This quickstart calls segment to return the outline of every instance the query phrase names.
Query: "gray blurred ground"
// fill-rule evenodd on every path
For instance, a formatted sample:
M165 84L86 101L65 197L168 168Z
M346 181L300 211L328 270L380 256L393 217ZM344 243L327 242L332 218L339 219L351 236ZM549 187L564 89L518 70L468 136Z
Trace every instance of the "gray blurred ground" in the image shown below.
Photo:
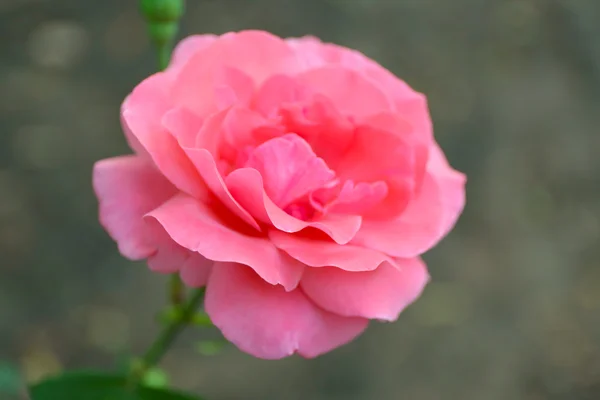
M454 233L426 256L433 278L423 297L394 324L374 324L357 342L315 360L291 359L278 362L259 361L230 348L210 359L197 356L192 347L201 332L189 332L164 362L177 386L205 394L209 399L420 400L579 400L600 398L600 61L600 2L593 0L190 0L182 32L217 32L259 27L287 37L311 34L364 51L429 96L437 136L453 165L468 174L468 206ZM30 381L66 367L108 367L125 347L141 352L154 336L153 313L163 302L163 279L123 260L96 220L96 203L90 187L90 172L94 160L128 152L118 124L118 106L131 87L154 70L154 59L133 0L0 0L0 359L17 361Z

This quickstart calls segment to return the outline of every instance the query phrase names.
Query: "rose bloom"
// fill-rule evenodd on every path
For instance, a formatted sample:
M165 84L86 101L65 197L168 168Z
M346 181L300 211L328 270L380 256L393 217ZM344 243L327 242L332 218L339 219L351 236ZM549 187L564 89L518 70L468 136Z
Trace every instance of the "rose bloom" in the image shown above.
M278 359L295 353L311 358L347 343L364 331L370 320L395 321L402 310L419 296L430 277L420 255L435 245L454 225L465 204L465 176L450 167L434 138L425 97L375 62L356 51L308 37L284 40L260 30L187 37L175 48L169 68L142 81L124 101L121 111L122 125L129 144L135 154L98 161L93 170L93 185L99 201L100 222L117 243L122 255L133 260L147 259L150 270L162 273L178 273L189 288L206 286L205 309L216 327L238 348L259 358Z

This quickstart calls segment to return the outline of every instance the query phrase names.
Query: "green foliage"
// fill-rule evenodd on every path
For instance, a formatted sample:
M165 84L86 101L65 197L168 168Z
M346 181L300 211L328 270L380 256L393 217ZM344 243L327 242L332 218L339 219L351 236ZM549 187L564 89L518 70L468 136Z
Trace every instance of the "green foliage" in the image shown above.
M166 308L158 314L157 318L158 322L164 325L168 325L174 322L180 321L182 318L182 312L181 307L177 306L172 306ZM198 311L186 321L183 322L192 325L202 327L213 327L212 321L211 321L209 316L203 311Z
M201 400L200 398L166 390L136 385L132 388L128 384L127 377L123 375L109 374L98 372L72 372L49 379L30 387L31 400L146 400Z
M213 356L219 353L228 343L224 340L213 340L211 341L207 340L205 341L201 341L196 344L195 347L198 352L199 353L204 356Z
M162 369L158 367L151 367L147 369L144 369L144 364L142 359L136 358L129 359L127 365L119 370L128 375L133 374L140 374L140 380L143 386L151 388L166 388L169 383L169 379L167 373Z
M212 327L213 325L211 320L209 316L204 312L196 312L192 318L192 319L191 323L196 326L207 327Z
M142 379L143 384L148 387L155 388L167 388L169 379L165 371L157 367L147 370Z
M0 362L0 394L16 394L21 388L21 380L19 372L9 364L3 363Z

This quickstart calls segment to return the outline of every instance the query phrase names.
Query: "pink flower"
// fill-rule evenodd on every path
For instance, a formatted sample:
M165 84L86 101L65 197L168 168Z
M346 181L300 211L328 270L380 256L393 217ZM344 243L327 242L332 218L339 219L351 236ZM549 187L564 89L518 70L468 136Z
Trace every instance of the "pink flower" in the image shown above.
M207 285L205 303L207 313L226 338L242 350L260 358L277 359L296 353L311 358L351 341L365 329L370 319L392 321L420 295L429 278L425 265L419 257L450 231L465 205L465 176L451 168L434 139L425 97L373 61L358 52L310 38L284 40L262 31L246 31L219 36L205 35L187 37L176 48L169 68L142 81L124 101L121 114L124 133L135 154L99 161L94 167L94 187L100 203L100 220L125 257L135 260L148 259L150 269L163 273L180 273L184 282L193 288Z

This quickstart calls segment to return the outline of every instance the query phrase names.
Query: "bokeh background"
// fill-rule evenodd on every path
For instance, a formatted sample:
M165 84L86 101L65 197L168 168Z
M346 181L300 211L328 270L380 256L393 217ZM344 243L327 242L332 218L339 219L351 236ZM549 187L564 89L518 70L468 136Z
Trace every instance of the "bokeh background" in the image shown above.
M253 359L231 347L212 357L198 355L196 346L201 330L188 331L163 362L175 386L206 395L207 399L416 400L592 400L600 397L600 1L591 0L189 0L181 34L260 28L285 36L313 35L361 50L428 95L438 140L454 166L468 174L468 205L454 232L426 256L433 279L422 297L393 324L373 324L366 334L350 345L314 360L292 358L276 362ZM155 336L154 313L164 302L164 278L147 272L145 265L126 262L97 222L96 202L89 182L94 160L128 152L118 121L119 104L136 83L155 70L155 60L134 0L0 0L0 359L18 366L29 382L68 367L110 368L127 348L139 354Z

